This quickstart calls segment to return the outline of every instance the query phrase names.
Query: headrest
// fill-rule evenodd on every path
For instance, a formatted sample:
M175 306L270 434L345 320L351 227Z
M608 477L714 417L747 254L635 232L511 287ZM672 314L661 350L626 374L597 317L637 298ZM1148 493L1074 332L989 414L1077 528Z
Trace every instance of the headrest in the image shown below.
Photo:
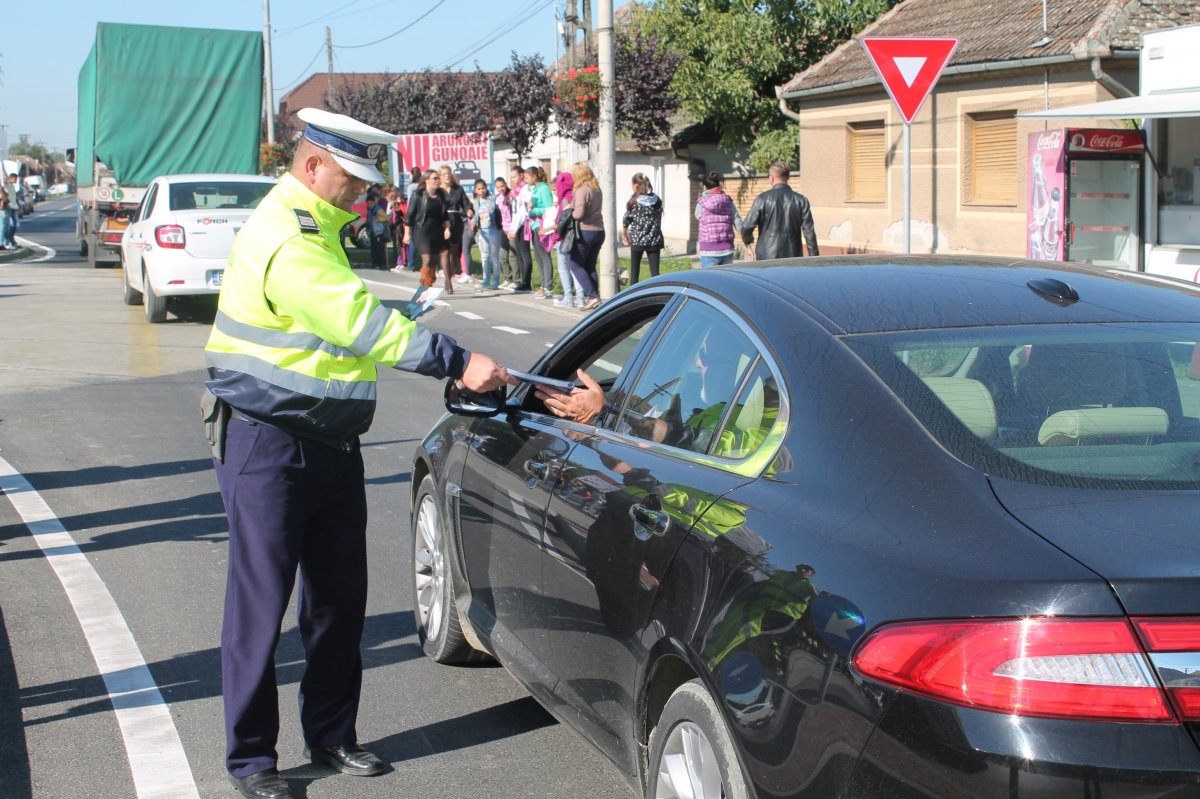
M994 401L986 386L980 381L968 378L952 377L931 377L923 379L925 383L944 405L975 435L984 439L992 438L996 434L997 424L997 416Z
M1042 446L1066 446L1079 444L1086 438L1133 436L1146 437L1166 434L1169 426L1168 415L1164 409L1153 407L1114 407L1103 408L1076 409L1057 412L1046 419L1039 430L1038 441Z

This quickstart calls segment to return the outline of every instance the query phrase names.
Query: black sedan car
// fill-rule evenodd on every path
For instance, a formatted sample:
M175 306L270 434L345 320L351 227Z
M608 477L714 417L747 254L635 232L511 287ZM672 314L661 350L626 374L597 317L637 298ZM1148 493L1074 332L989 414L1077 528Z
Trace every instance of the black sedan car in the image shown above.
M665 274L623 292L567 334L532 367L536 375L569 380L584 368L606 390L603 410L584 424L553 416L526 383L490 409L486 398L459 398L418 449L412 480L415 611L425 653L442 663L494 656L552 713L587 739L647 797L1040 797L1197 797L1200 782L1200 286L1112 269L991 259L847 256Z

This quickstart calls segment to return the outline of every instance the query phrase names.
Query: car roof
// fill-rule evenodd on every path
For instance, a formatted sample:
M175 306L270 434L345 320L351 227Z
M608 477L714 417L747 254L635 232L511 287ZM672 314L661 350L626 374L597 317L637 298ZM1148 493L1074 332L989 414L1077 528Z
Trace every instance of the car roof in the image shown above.
M1006 325L1146 321L1200 322L1200 284L1120 269L1075 264L988 257L883 255L798 258L709 268L668 275L729 298L736 304L762 288L804 309L834 334Z
M267 176L230 173L186 173L182 174L164 175L157 178L168 183L201 181L248 182L277 183L277 178Z

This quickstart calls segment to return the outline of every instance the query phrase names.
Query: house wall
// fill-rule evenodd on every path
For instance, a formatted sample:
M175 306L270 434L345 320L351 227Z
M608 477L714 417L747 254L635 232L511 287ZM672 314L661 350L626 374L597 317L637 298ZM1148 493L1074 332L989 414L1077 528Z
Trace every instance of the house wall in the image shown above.
M911 251L916 252L1025 255L1027 134L1066 125L1051 121L1018 119L1016 137L1015 202L1000 205L972 202L968 183L971 166L969 114L990 111L1034 112L1047 108L1113 99L1110 93L1094 81L1087 63L1067 68L991 74L971 81L957 78L939 83L911 127ZM889 97L881 90L867 93L806 98L791 104L801 115L799 139L800 167L791 184L811 200L822 253L857 252L899 252L903 250L904 167L903 121ZM884 120L888 187L883 201L850 200L850 123ZM1137 86L1136 62L1120 61L1105 64L1105 71L1129 87ZM1116 127L1120 120L1072 120L1071 127Z

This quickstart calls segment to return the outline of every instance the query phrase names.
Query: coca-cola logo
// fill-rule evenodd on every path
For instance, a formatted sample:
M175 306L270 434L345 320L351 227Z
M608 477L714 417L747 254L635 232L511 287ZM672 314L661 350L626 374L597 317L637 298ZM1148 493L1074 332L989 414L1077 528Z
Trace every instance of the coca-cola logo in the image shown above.
M1086 130L1073 132L1069 141L1070 150L1077 152L1117 152L1140 151L1142 145L1139 137L1135 134L1114 130Z
M1036 148L1038 151L1047 150L1056 150L1061 147L1064 134L1062 130L1055 130L1040 134L1038 138Z
M1104 135L1100 134L1095 134L1091 138L1088 144L1089 148L1094 149L1116 149L1125 146L1125 137L1119 134Z

